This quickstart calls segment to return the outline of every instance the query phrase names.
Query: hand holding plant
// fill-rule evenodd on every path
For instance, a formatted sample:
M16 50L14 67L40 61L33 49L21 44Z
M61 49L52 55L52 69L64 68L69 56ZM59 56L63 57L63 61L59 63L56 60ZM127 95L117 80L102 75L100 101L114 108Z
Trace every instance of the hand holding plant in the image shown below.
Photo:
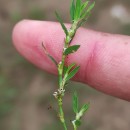
M68 74L66 72L68 69L69 65L64 64L62 76L59 76L59 87L54 94L55 96L60 92L65 94L65 85L63 90L60 90L60 84L62 87L62 84L66 85L64 81L65 74L69 75L71 71L80 65L81 66L79 72L75 76L77 81L79 81L83 83L88 84L93 87L100 91L113 96L130 101L130 81L128 77L130 74L130 59L129 61L130 53L130 37L122 35L116 35L84 29L80 28L78 32L78 37L75 35L77 39L73 41L73 43L77 45L77 50L78 55L71 54L71 57L69 57L69 60L74 61L74 66L70 69ZM52 22L41 21L29 20L23 20L16 25L13 31L13 42L16 48L26 59L30 61L37 66L42 69L52 73L56 73L55 68L58 67L59 62L56 61L52 56L59 58L61 54L54 53L56 49L57 50L61 50L62 43L63 39L63 35L62 30L59 29L59 24ZM73 97L73 108L75 115L75 117L72 122L74 129L81 124L81 119L77 121L77 117L81 117L79 114L83 107L79 108L77 94L75 93ZM48 55L55 64L57 66L52 66L46 55ZM72 37L69 44L68 48L72 47L71 43L73 39ZM85 108L83 114L88 109L85 104ZM90 66L85 65L91 60ZM65 33L69 33L69 29L63 29L68 31ZM43 41L43 47L41 47L41 41ZM79 49L78 44L80 44L82 48ZM77 8L75 3L73 7ZM66 129L68 127L65 121ZM44 47L45 53L42 52ZM74 22L72 19L72 26ZM51 54L56 54L54 55L51 56ZM68 54L64 57L69 56ZM59 111L63 112L62 109ZM62 100L64 95L62 95ZM87 105L89 108L89 103ZM76 127L75 123L78 125ZM44 45L45 42L46 48ZM74 43L74 41L78 41L76 42ZM60 20L61 22L61 17ZM116 58L115 56L116 53ZM58 102L57 98L56 99Z
M89 16L91 11L93 8L95 4L95 2L92 3L88 0L84 2L81 2L81 0L73 0L71 6L70 11L72 24L70 29L67 29L58 13L56 11L56 14L57 18L61 25L62 29L63 29L66 36L64 40L64 45L62 53L62 58L60 62L58 64L57 62L47 51L47 50L44 45L44 43L42 43L42 45L46 54L52 61L56 66L58 71L59 83L59 87L57 91L53 94L57 101L59 108L59 117L62 124L63 124L64 130L68 130L67 127L65 119L65 117L63 109L63 101L62 101L65 94L65 87L70 79L73 78L78 71L80 67L81 66L77 66L76 63L71 63L73 64L67 65L65 63L66 57L70 54L75 53L80 47L80 45L71 45L71 41L72 41L75 35L78 28L85 22L86 22ZM79 129L78 128L81 124L81 118L89 108L89 102L88 104L84 104L82 108L79 111L78 104L78 97L76 93L75 93L73 97L73 109L75 114L76 114L75 118L72 122L74 129L75 130Z

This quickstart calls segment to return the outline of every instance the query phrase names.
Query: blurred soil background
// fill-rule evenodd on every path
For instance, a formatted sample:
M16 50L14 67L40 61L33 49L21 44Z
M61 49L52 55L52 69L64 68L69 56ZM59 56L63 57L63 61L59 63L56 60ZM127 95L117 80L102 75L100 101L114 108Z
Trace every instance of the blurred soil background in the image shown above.
M60 130L62 129L61 125L58 121L56 114L57 109L55 101L53 98L52 94L55 90L57 85L57 77L49 74L37 68L20 56L12 45L12 40L11 38L13 26L19 21L23 19L45 20L50 21L57 21L54 12L55 10L59 10L62 17L65 22L69 22L69 6L70 0L0 0L0 130ZM92 106L84 118L84 123L81 129L84 130L130 130L130 106L129 102L124 101L104 94L97 91L85 85L79 83L71 82L70 86L67 88L69 91L67 95L67 99L65 101L65 113L69 112L67 120L70 126L71 126L70 120L73 120L74 115L69 114L73 111L70 110L71 106L71 99L70 95L75 89L79 92L81 103L90 101ZM114 33L130 35L130 0L96 0L96 6L87 24L83 25L85 27L99 31L102 31L110 33Z

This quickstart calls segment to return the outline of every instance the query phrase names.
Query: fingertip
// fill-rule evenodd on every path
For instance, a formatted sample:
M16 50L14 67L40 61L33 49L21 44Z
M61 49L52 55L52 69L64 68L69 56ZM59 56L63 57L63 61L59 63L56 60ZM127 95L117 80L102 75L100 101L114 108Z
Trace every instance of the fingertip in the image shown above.
M12 33L12 37L13 43L17 50L18 49L20 48L20 43L24 42L24 41L26 38L27 34L29 34L29 29L30 31L32 24L35 22L31 20L22 20L18 22L14 27Z
M27 20L21 20L23 21L19 21L14 27L12 33L12 37L13 43L15 46L16 40L18 35L17 35L19 31L19 27L20 29L22 24L23 26L23 23Z
M19 22L18 22L15 26L12 33L12 37L13 43L17 51L28 60L40 68L50 72L52 73L56 73L56 69L52 62L49 59L45 54L42 47L42 41L51 55L53 55L56 60L57 60L61 59L59 58L61 54L63 43L64 32L62 31L60 26L57 26L57 23L53 22L40 21L30 20L23 20ZM54 36L55 34L55 38Z
M70 62L74 62L80 65L80 70L76 76L76 80L86 83L90 85L99 90L111 95L119 97L126 100L130 99L130 79L129 81L130 73L129 69L130 63L130 57L129 59L130 51L130 37L119 36L117 35L112 35L96 32L89 30L83 29L79 29L74 38L71 44L77 44L77 43L81 45L80 49L74 54L70 55L67 60L67 64L70 64ZM14 45L18 52L28 60L40 68L52 73L56 73L57 71L55 66L46 55L43 50L42 45L42 41L49 52L58 62L61 60L62 51L64 40L65 35L59 23L42 21L26 20L22 20L14 27L12 36ZM69 27L68 23L66 26ZM124 88L125 85L125 90Z

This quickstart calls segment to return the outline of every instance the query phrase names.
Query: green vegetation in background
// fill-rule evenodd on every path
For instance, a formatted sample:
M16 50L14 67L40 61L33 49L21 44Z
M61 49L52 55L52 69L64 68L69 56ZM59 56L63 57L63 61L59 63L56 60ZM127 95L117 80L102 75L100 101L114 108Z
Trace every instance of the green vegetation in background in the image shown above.
M11 86L9 86L8 81L9 80L2 75L0 75L0 129L4 127L3 124L4 118L9 115L15 104L14 103L15 98L17 94L17 92L16 88L15 88Z
M45 17L43 10L38 8L32 8L29 13L28 16L29 19L39 20L43 20Z
M27 19L25 18L29 19L38 20L43 20L45 17L45 15L42 9L35 7L36 8L31 8L29 11L24 13L25 14L18 12L12 12L10 15L11 21L15 23L23 19Z
M130 35L130 24L128 24L124 25L121 29L121 33L123 33L125 35Z
M13 12L10 16L12 22L15 23L21 20L22 20L22 15L18 12Z

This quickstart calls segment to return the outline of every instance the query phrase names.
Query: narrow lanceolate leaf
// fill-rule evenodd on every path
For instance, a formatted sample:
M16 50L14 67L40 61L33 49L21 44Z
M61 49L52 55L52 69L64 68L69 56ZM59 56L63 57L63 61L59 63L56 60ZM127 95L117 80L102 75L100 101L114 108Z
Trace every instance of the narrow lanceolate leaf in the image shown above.
M88 103L89 104L84 104L80 110L78 114L77 112L76 118L77 120L81 119L81 118L89 108L90 104Z
M45 53L56 66L58 65L57 61L50 55L46 49L46 48L42 42L42 46L43 48Z
M79 49L80 45L74 45L69 47L65 50L64 54L67 55L75 52Z
M63 74L65 75L67 71L68 67L66 66L64 66L63 69Z
M68 78L69 71L77 64L73 63L67 67L64 68L64 80L66 81L67 76Z
M75 4L74 0L72 0L72 3L70 9L71 20L74 21L75 9Z
M80 113L84 114L89 108L90 104L90 103L83 105L80 111Z
M76 113L78 113L78 96L76 92L75 92L73 96L73 111Z
M61 18L57 12L55 12L56 16L62 27L66 35L68 35L68 31L63 22Z
M64 66L63 71L64 75L67 75L72 68L77 64L73 63L71 64L67 67L68 66Z
M48 55L48 56L55 65L57 66L57 63L55 59L49 54Z
M73 63L72 64L68 66L68 68L66 72L68 74L71 69L77 64Z
M88 13L88 9L86 12L82 13L81 18L81 19L86 20L90 15L90 10Z
M76 0L76 8L75 15L75 19L79 19L80 18L81 6L81 0Z
M66 81L71 79L71 78L75 76L75 75L78 71L80 67L81 66L78 66L72 70L68 75L66 79Z
M87 1L83 3L81 7L81 10L84 10L87 6L89 2L90 1Z
M83 25L88 19L89 15L90 17L90 12L86 13L88 14L83 14L83 16L81 16L82 21L81 22L78 26L79 27Z
M89 6L87 10L84 9L81 14L81 19L86 20L89 16L92 9L94 8L95 2L94 2L90 5Z
M88 7L87 12L89 12L94 8L95 4L95 2L94 2Z

